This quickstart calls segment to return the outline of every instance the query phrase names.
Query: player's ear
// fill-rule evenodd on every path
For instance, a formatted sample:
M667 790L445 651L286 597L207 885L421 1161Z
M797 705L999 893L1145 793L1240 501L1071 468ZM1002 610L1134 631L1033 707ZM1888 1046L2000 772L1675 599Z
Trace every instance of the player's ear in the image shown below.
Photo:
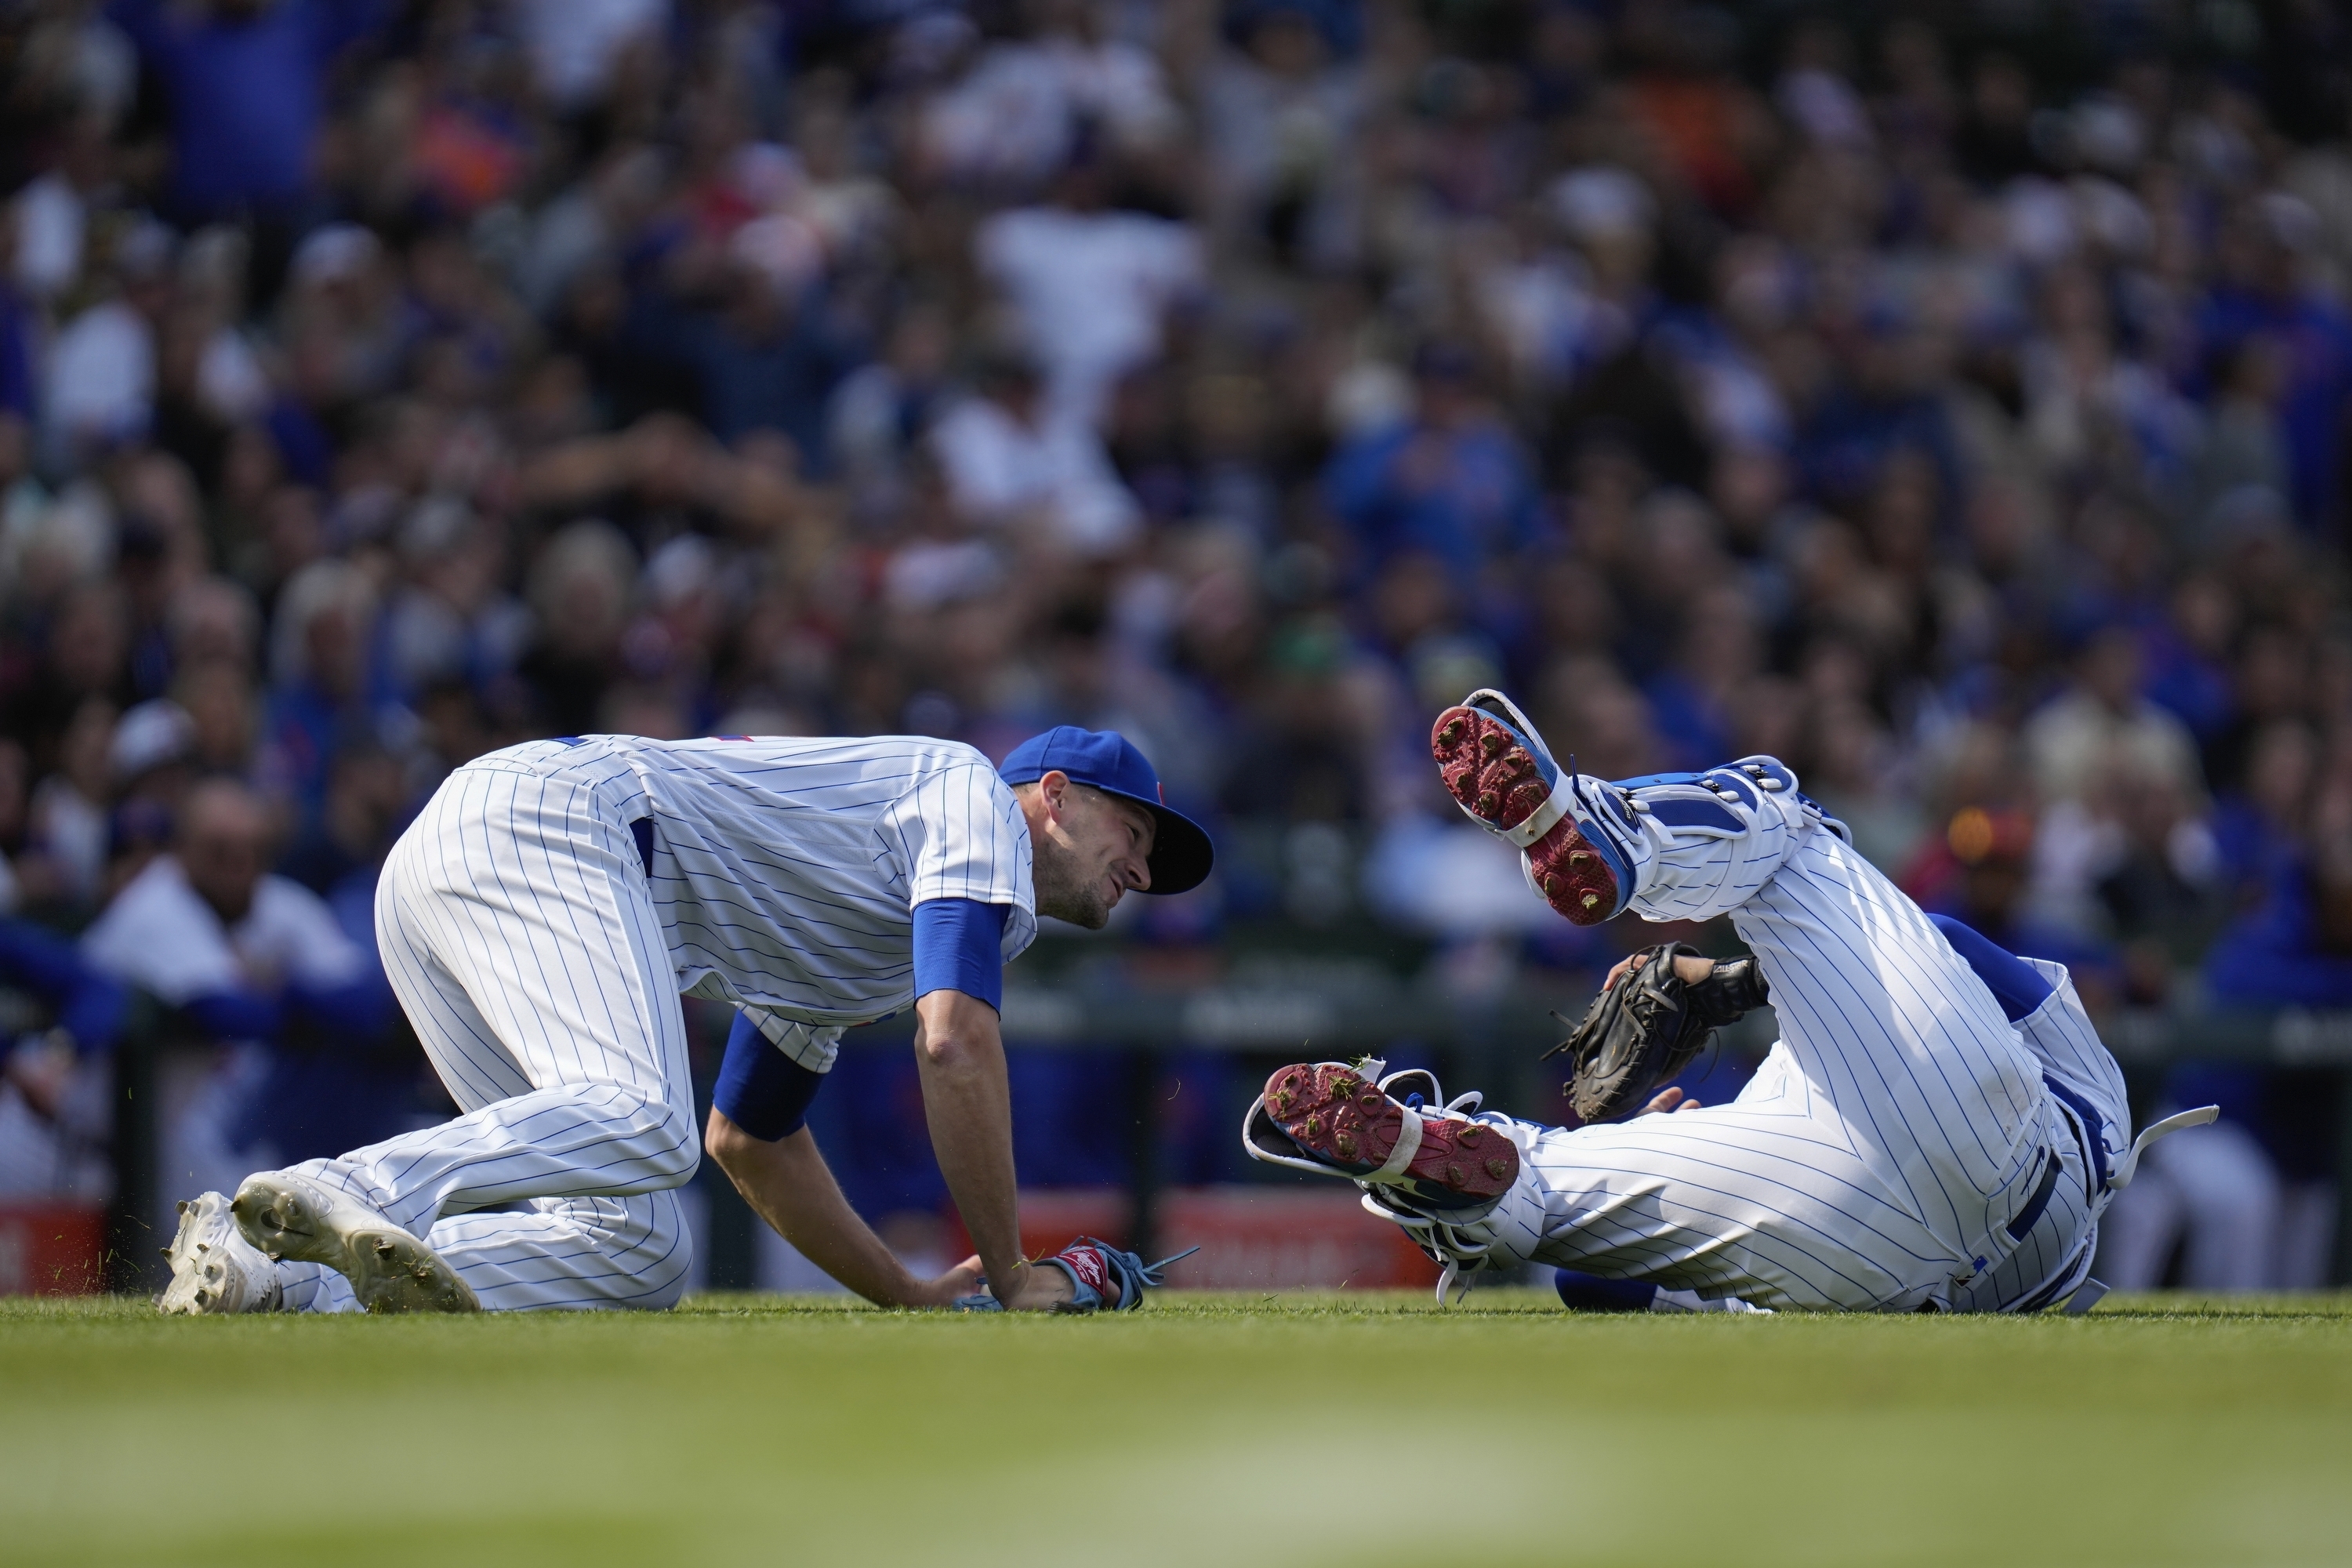
M1071 782L1067 774L1058 770L1049 770L1038 779L1038 788L1051 818L1058 823L1066 816L1070 803L1069 786Z

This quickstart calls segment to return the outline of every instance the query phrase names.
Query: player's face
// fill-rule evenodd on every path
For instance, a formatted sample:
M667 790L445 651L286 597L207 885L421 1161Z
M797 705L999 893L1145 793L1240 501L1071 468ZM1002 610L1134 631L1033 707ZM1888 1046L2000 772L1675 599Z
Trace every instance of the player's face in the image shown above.
M1101 929L1126 891L1147 889L1150 880L1148 861L1156 829L1155 818L1139 805L1096 791L1072 786L1066 792L1054 830L1035 843L1035 886L1037 912L1089 929Z

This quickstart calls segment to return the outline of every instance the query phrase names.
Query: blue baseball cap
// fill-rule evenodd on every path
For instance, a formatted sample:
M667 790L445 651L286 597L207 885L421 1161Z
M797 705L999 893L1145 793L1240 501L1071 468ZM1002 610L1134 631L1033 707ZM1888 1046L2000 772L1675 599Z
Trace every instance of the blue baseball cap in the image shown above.
M1195 822L1165 805L1163 790L1152 765L1134 745L1116 731L1090 731L1073 726L1058 726L1020 743L1000 763L1000 774L1010 785L1034 782L1049 772L1060 771L1073 781L1141 805L1153 815L1158 827L1148 860L1151 894L1175 894L1191 890L1206 879L1213 864L1213 849L1208 835Z

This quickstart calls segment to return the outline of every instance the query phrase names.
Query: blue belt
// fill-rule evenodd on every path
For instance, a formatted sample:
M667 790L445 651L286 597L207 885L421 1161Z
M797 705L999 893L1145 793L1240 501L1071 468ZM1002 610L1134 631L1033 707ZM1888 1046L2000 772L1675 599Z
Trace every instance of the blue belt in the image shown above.
M2006 1227L2013 1241L2021 1241L2045 1211L2050 1202L2060 1173L2062 1162L2056 1152L2047 1152L2043 1173L2033 1194Z
M2105 1120L2085 1098L2044 1072L2043 1081L2053 1095L2074 1112L2078 1125L2070 1126L2084 1154L2087 1201L2095 1204L2098 1194L2107 1189L2109 1173L2104 1133Z

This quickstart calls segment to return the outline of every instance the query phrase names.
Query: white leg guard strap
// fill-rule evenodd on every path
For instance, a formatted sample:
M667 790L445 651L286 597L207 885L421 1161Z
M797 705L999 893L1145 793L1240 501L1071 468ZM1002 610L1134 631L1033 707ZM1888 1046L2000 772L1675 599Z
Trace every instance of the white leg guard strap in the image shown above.
M1402 1176L1421 1146L1424 1131L1423 1117L1416 1111L1405 1109L1397 1142L1390 1156L1381 1165L1360 1179L1370 1182L1392 1183Z
M2127 1187L2135 1175L2137 1163L2147 1148L2159 1139L2185 1128L2210 1123L2218 1119L2219 1106L2208 1105L2168 1117L2151 1125L2140 1133L2109 1178L2107 1186L2110 1193L2120 1193Z

